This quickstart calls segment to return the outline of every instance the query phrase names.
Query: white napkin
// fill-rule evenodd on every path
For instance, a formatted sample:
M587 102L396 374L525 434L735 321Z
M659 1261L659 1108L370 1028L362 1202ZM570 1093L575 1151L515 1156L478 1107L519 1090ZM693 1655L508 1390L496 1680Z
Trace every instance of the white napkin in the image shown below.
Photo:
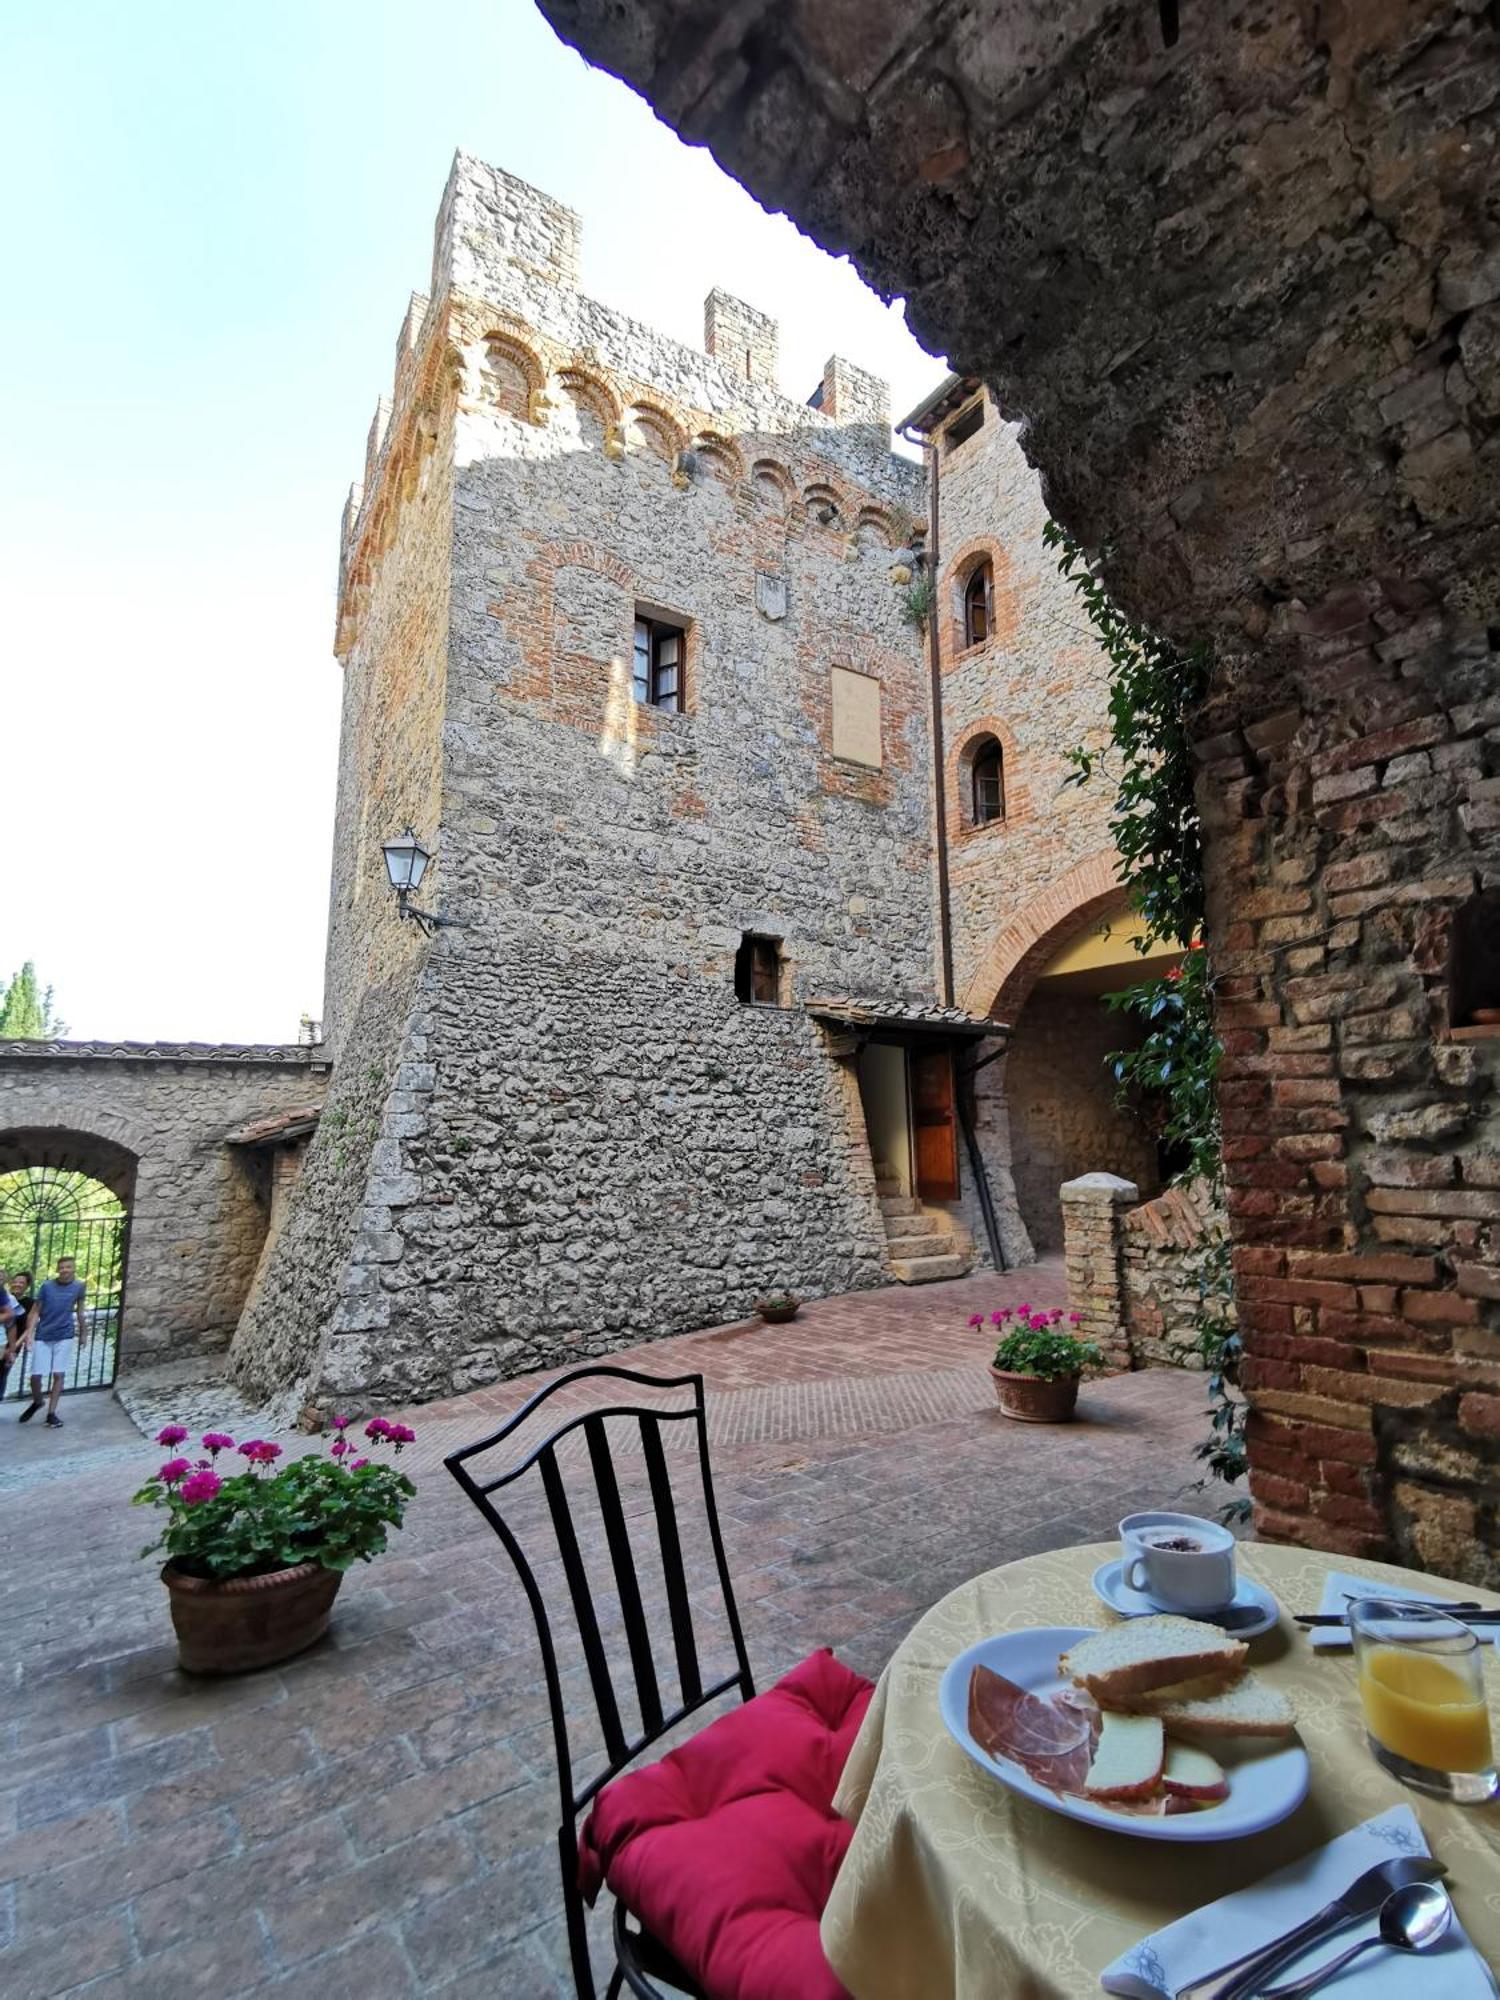
M1103 1990L1139 2000L1160 2000L1288 1931L1329 1903L1369 1868L1404 1855L1426 1855L1430 1852L1412 1809L1403 1805L1390 1809L1250 1887L1208 1905L1142 1940L1101 1973ZM1499 1988L1465 1934L1456 1916L1442 1942L1421 1954L1372 1949L1329 1985L1330 1996L1355 1989L1363 2000L1494 2000ZM1304 1975L1378 1928L1373 1915L1275 1971L1273 1985Z
M1331 1570L1326 1576L1318 1612L1343 1616L1350 1609L1346 1592L1358 1596L1377 1595L1385 1599L1437 1601L1444 1596L1441 1590L1425 1590L1373 1582L1369 1579ZM1340 1627L1315 1627L1308 1629L1307 1634L1313 1648L1320 1651L1350 1649L1352 1641L1348 1626ZM1494 1642L1495 1628L1485 1623L1471 1628L1482 1642ZM1461 1591L1451 1601L1459 1601L1463 1595Z

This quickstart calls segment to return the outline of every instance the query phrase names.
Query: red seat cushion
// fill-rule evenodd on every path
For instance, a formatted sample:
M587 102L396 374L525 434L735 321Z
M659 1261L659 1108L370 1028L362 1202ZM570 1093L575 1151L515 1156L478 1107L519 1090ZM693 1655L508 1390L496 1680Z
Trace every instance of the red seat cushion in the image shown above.
M814 1653L768 1691L717 1720L655 1764L615 1780L599 1796L580 1838L580 1880L590 1903L603 1882L716 2000L848 2000L822 1953L818 1923L853 1831L832 1809L833 1794L874 1688L823 1650Z

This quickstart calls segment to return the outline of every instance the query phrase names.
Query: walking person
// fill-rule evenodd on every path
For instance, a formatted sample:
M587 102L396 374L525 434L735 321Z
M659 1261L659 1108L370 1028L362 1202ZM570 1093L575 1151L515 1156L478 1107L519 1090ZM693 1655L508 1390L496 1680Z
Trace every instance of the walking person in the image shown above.
M13 1282L4 1270L0 1270L0 1333L3 1337L3 1345L0 1349L0 1401L3 1401L9 1371L20 1350L27 1312L32 1301L28 1298L23 1306L21 1295L24 1280L29 1291L29 1274L17 1274Z
M32 1401L21 1413L18 1422L27 1423L43 1407L44 1395L48 1405L47 1426L62 1428L58 1407L77 1343L88 1341L83 1307L86 1285L77 1275L73 1257L59 1258L56 1278L43 1281L26 1323L25 1340L32 1349L30 1384Z

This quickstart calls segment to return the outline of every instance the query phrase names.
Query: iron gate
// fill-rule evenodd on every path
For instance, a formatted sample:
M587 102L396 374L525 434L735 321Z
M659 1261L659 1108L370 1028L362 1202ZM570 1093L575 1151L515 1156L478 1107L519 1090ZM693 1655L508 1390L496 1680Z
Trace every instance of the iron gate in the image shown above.
M59 1258L70 1255L87 1287L83 1305L87 1339L76 1346L66 1385L70 1389L112 1387L117 1371L128 1215L119 1199L101 1183L75 1171L36 1166L0 1176L0 1267L11 1273L31 1271L33 1291L55 1274ZM29 1393L29 1367L13 1368L6 1391L14 1397Z

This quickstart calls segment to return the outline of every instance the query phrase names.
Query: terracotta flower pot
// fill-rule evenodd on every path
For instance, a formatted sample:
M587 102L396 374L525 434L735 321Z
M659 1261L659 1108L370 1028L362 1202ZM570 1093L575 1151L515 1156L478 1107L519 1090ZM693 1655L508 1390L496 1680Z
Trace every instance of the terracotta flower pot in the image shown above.
M800 1300L791 1299L779 1301L757 1301L754 1309L762 1321L771 1324L780 1324L794 1320L800 1310Z
M197 1674L235 1674L275 1664L306 1649L325 1633L344 1573L310 1563L252 1577L213 1581L179 1571L169 1562L160 1573L168 1592L182 1669Z
M992 1366L990 1370L1002 1414L1020 1421L1042 1423L1067 1422L1074 1416L1081 1377L1076 1374L1049 1380L1029 1375L1002 1370Z

